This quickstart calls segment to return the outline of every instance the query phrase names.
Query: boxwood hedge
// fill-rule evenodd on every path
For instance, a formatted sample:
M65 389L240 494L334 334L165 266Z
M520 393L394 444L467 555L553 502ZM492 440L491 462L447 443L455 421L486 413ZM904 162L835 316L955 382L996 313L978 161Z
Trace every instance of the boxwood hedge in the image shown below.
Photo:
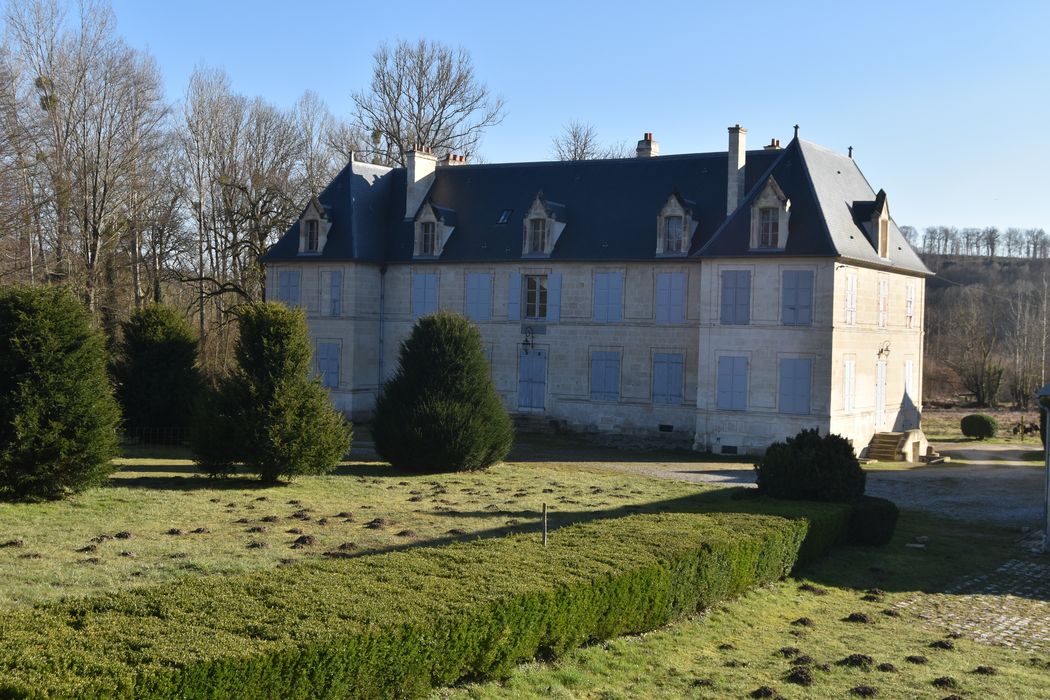
M419 697L432 688L467 679L502 677L516 664L539 655L554 656L589 641L652 629L673 619L789 573L803 547L824 546L842 537L849 519L847 506L810 504L807 519L738 513L638 515L575 525L554 531L546 549L535 535L521 535L285 567L278 570L224 577L209 576L88 599L14 610L0 616L0 697L167 698L340 698Z

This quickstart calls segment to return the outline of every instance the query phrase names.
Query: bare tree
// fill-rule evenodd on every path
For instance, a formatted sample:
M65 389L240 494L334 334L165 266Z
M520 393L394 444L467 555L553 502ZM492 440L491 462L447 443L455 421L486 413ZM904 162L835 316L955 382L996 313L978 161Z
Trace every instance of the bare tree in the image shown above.
M955 372L964 388L973 395L976 405L987 406L996 401L1005 369L997 355L1002 333L1002 315L996 312L996 302L981 289L974 287L950 289L940 313L927 315L930 326L931 352Z
M353 94L355 123L363 133L370 134L369 155L376 162L389 165L405 165L405 154L418 145L430 146L435 152L453 152L473 157L485 129L502 122L504 105L501 98L491 96L487 87L477 79L469 53L464 49L454 50L438 42L421 39L413 43L401 39L392 49L384 42L375 52L370 89Z
M620 158L627 157L629 153L626 145L622 142L616 144L604 145L599 141L596 129L593 124L577 121L573 121L564 127L563 132L552 140L552 153L557 160L563 161Z

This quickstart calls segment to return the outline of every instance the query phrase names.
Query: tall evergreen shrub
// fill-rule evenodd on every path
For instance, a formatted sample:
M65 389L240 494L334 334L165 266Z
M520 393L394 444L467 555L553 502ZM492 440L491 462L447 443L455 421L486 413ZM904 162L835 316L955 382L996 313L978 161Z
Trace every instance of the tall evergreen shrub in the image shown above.
M377 401L373 427L373 436L378 453L396 467L416 471L448 471L484 469L503 459L510 449L513 439L512 424L492 381L477 327L461 316L445 312L421 318L401 346L398 367L393 377L385 384Z
M774 442L756 465L758 490L776 499L850 502L863 496L866 478L851 444L844 438L833 433L821 437L816 429L802 430L784 442Z
M189 424L195 398L202 386L197 366L197 340L192 329L184 317L171 307L155 304L136 311L122 325L122 333L113 370L117 395L125 417L124 430L131 435L139 435L155 440L180 440Z
M217 389L207 394L207 402L199 408L192 443L202 469L217 474L233 472L233 462L241 462L249 472L258 474L263 481L272 483L283 477L329 473L349 450L352 431L344 418L332 405L318 379L312 377L312 352L304 312L276 303L253 305L241 315L239 326L240 333L235 353L236 367L231 375L219 381Z
M104 338L94 329L86 309L67 289L54 287L16 287L0 290L0 496L18 499L55 499L100 483L114 470L111 460L117 453L120 412L110 384Z

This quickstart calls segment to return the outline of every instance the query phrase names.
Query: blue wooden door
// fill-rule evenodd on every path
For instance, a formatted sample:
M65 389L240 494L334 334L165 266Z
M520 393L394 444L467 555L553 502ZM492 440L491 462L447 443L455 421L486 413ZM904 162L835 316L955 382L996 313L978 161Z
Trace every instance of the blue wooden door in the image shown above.
M543 411L545 403L546 350L533 349L519 353L519 382L518 407L524 410Z

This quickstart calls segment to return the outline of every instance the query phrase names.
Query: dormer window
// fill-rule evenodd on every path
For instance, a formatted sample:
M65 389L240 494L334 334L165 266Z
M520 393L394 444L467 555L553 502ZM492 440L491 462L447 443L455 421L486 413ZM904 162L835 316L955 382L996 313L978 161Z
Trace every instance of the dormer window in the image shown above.
M431 221L421 222L421 236L420 255L431 256L436 254L437 241L436 238L436 227L435 222Z
M322 254L325 248L332 223L325 208L316 197L312 197L300 217L298 222L299 234L299 241L298 254L303 255L316 256Z
M684 252L684 241L683 220L683 216L667 216L665 219L666 235L665 252L672 253L677 253Z
M545 253L547 250L547 220L544 218L534 218L529 220L529 226L525 250L526 253Z
M438 206L428 200L421 207L415 218L414 227L415 231L414 252L414 257L441 257L444 246L456 227L456 213L452 210Z
M779 247L779 213L777 209L767 207L759 209L759 246L763 248L772 248Z
M888 258L888 219L881 219L878 223L878 236L879 256L882 258Z
M656 251L657 255L683 255L688 252L691 240L697 226L693 218L692 209L693 204L684 200L676 190L671 195L664 204L657 218L657 240Z
M765 186L751 204L751 229L750 246L751 250L776 251L785 251L789 232L790 201L771 175Z

